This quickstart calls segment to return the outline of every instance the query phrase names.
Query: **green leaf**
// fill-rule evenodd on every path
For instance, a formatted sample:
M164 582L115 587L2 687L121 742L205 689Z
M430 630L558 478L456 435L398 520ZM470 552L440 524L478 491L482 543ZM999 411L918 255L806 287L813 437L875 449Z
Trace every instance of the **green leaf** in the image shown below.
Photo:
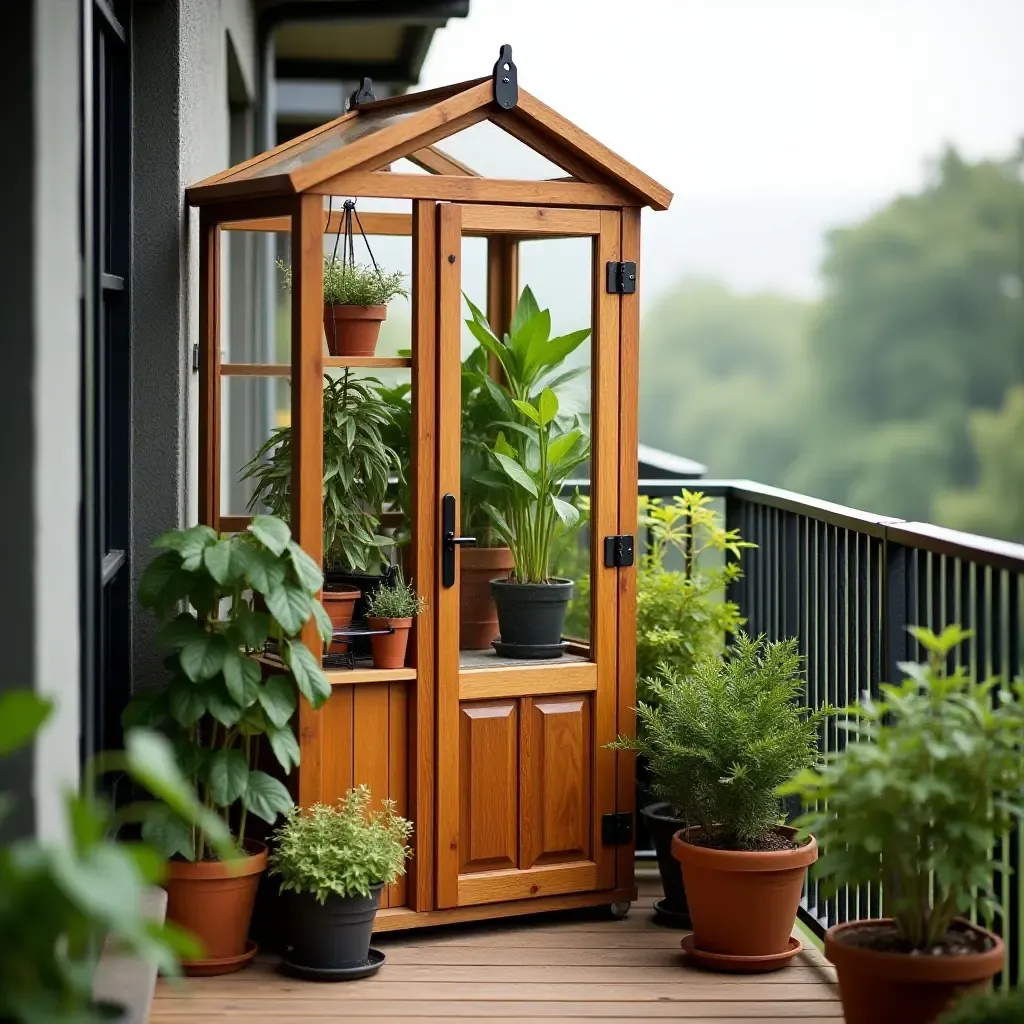
M113 843L104 843L95 846L82 856L76 857L69 848L57 848L52 852L50 860L54 881L73 904L94 918L97 923L112 930L130 930L135 920L143 893L143 885L131 857L123 847Z
M244 708L234 701L227 692L226 687L222 686L219 680L213 680L207 687L205 695L208 712L221 724L228 727L234 726L242 716Z
M577 508L568 502L553 495L550 495L551 502L560 519L565 527L571 529L580 520L580 514Z
M299 582L311 596L320 590L323 584L323 576L315 561L292 539L288 545L289 554Z
M204 632L202 636L191 642L181 650L180 661L183 670L194 683L208 679L220 672L229 649L225 636L218 634Z
M276 556L282 555L286 549L291 538L291 531L287 524L277 517L265 515L258 515L253 517L247 529Z
M158 727L165 721L168 713L168 694L166 688L157 688L149 690L140 690L134 694L122 713L121 718L122 728L127 730L142 726Z
M246 580L254 590L265 596L285 580L286 572L284 564L269 551L261 548L256 548L250 554L250 560L246 572Z
M175 552L181 557L181 568L192 573L201 567L205 549L218 541L216 532L208 526L199 524L188 528L171 530L159 536L154 542L153 547Z
M192 613L182 612L163 626L158 633L157 640L160 645L173 649L180 649L201 638L204 634L202 625Z
M240 635L243 643L251 649L261 649L269 635L270 619L266 612L252 610L248 604L242 603L237 612L234 624Z
M226 654L222 669L226 688L232 699L242 708L250 706L258 698L258 686L261 675L259 663L254 659L238 651L232 650Z
M311 601L313 616L316 622L318 633L325 645L331 641L333 634L333 625L330 617L323 606L320 601L314 598Z
M269 740L273 751L278 762L287 773L299 764L300 754L299 747L294 734L289 726L281 728L273 728L268 731Z
M311 615L311 599L308 593L300 586L287 579L265 596L268 610L281 626L285 634L293 636L298 634Z
M220 749L211 756L207 769L207 779L212 799L218 806L228 807L246 793L250 775L250 771L243 753L236 749Z
M288 677L281 675L269 677L260 688L258 698L259 702L271 723L280 728L288 724L297 707L297 700L293 684Z
M526 490L534 499L539 495L536 485L524 469L514 459L495 451L495 457L502 468L514 483Z
M510 327L510 334L514 335L521 331L525 324L541 312L531 289L527 284L524 288L514 311Z
M308 700L314 709L319 709L331 693L331 688L315 657L301 641L287 639L285 643L284 660L291 670L300 693Z
M583 436L582 430L575 428L559 436L551 441L548 451L548 459L551 466L556 467L573 449Z
M261 771L252 771L249 775L246 789L243 800L246 807L253 813L270 824L274 823L279 815L288 811L294 804L286 788L280 781Z
M225 538L206 548L203 553L203 561L210 574L219 584L224 585L232 581L239 573L239 566L234 556L234 552L237 547L237 541L230 538Z
M191 826L175 813L167 806L160 804L153 807L143 822L141 832L142 838L167 859L179 856L189 861L194 860L195 856Z
M39 728L51 713L53 706L51 701L39 696L31 690L19 689L0 693L0 755L6 755L30 742Z
M538 404L539 421L541 426L545 426L551 422L558 413L559 405L558 400L555 394L549 387L545 387L541 393Z
M169 692L169 710L172 718L185 728L189 728L202 718L207 709L202 687L182 679L172 682Z
M514 399L513 404L519 411L534 423L538 425L542 424L542 418L541 414L530 402L516 399Z
M175 551L165 551L152 560L144 569L139 585L138 595L141 606L148 608L160 608L165 602L165 593L171 586L181 568L181 558Z

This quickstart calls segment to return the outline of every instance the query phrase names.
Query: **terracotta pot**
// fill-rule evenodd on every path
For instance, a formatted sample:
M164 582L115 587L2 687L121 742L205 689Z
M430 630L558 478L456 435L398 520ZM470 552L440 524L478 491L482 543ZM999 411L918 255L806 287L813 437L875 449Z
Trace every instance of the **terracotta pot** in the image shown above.
M351 625L357 600L361 597L361 591L354 587L342 585L335 590L325 590L322 595L322 602L334 629L343 629ZM332 641L328 649L330 654L343 654L347 652L349 644L344 641Z
M492 641L499 636L497 613L489 582L495 579L506 578L514 567L514 560L508 547L487 548L466 547L460 553L460 650L479 650L490 649Z
M250 842L246 845L252 854L237 862L205 861L201 862L169 861L165 887L168 894L167 919L196 935L205 950L205 959L183 965L187 974L225 974L239 969L251 959L254 950L247 948L247 938L260 876L267 866L267 847L260 843Z
M797 849L766 852L721 850L699 846L684 840L684 836L696 837L703 832L699 827L675 833L672 843L673 856L681 863L696 947L709 953L747 957L766 957L785 954L788 949L807 868L818 858L818 848L814 837ZM792 827L778 827L777 832L790 838L796 833Z
M410 632L414 618L385 618L369 616L367 620L368 627L372 630L393 627L394 633L375 635L370 636L374 667L384 669L399 669L404 667Z
M879 951L845 941L852 931L889 922L889 918L842 923L829 929L824 938L824 954L835 965L846 1024L932 1024L964 991L987 987L1004 965L1004 945L997 935L963 920L957 922L958 926L989 936L993 947L986 952L959 956L914 955Z
M386 319L387 305L370 306L330 305L324 304L324 329L329 351L334 356L374 356L382 322Z

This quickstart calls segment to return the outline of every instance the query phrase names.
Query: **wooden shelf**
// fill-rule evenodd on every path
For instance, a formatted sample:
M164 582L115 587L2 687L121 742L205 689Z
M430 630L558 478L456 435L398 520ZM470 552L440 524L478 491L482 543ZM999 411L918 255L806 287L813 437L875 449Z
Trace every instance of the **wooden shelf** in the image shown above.
M411 368L412 362L411 357L323 357L323 369L350 368ZM256 363L220 363L220 372L221 376L281 376L288 377L292 375L292 366L288 364Z
M344 685L406 681L415 681L417 674L416 668L388 669L362 668L348 669L332 669L324 669L324 674L332 685Z

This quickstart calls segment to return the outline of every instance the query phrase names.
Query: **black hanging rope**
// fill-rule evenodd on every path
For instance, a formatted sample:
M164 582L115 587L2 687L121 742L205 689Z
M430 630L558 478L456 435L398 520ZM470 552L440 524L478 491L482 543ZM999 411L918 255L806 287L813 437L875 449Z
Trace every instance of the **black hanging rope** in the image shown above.
M356 199L350 198L344 201L343 212L336 235L331 260L332 265L336 263L339 244L344 234L344 243L342 247L342 278L349 271L354 272L356 266L354 240L353 220L361 236L378 279L383 283L383 274L376 260L356 209ZM336 321L332 315L331 319L335 345L337 341L337 330ZM333 213L333 195L329 201L329 220Z

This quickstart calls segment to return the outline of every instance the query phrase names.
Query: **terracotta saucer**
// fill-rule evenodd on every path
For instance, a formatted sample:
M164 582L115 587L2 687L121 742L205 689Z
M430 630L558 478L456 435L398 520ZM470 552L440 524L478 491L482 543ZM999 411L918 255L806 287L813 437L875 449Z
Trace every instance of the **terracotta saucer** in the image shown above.
M693 933L682 938L680 945L686 955L696 963L711 970L734 973L757 973L774 971L783 967L802 950L802 943L794 936L790 936L788 948L781 953L763 956L738 956L712 953L695 948Z
M241 954L231 957L186 962L182 962L181 966L185 974L190 977L201 977L223 975L242 969L250 963L258 951L258 946L253 940L247 940L245 951Z

